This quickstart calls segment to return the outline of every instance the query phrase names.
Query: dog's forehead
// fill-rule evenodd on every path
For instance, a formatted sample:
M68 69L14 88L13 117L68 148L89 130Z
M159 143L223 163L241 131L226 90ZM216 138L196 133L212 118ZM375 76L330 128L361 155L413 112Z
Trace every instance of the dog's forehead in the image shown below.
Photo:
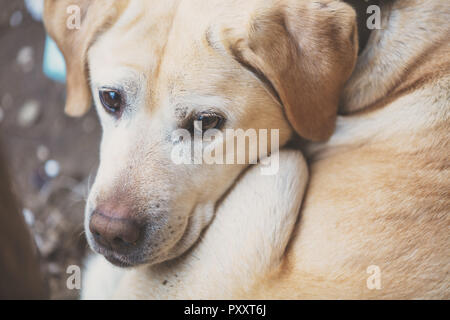
M219 42L211 27L213 18L207 13L208 9L203 6L196 6L200 1L185 2L181 1L138 1L130 1L114 25L104 31L91 48L89 52L89 63L93 80L100 82L104 80L120 80L125 74L119 70L129 70L140 75L144 75L150 87L148 91L161 92L166 89L172 91L181 78L185 84L192 78L200 87L202 81L209 82L205 77L205 73L200 71L211 66L224 69L225 65L221 65L220 54L215 53L212 47L217 46Z
M89 54L90 62L94 68L109 68L113 66L123 66L132 68L139 72L146 73L151 69L154 69L160 59L169 34L175 10L175 1L138 1L129 1L127 5L120 14L120 16L114 24L102 32L102 33L91 47Z

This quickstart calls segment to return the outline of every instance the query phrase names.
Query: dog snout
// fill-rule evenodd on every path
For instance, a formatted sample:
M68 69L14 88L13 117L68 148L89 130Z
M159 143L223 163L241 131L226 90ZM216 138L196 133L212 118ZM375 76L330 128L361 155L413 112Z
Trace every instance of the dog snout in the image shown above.
M112 250L116 252L125 253L136 247L141 236L141 228L138 220L132 216L122 215L116 215L112 212L106 212L97 210L92 213L89 225L89 228L96 242L101 246L109 250Z

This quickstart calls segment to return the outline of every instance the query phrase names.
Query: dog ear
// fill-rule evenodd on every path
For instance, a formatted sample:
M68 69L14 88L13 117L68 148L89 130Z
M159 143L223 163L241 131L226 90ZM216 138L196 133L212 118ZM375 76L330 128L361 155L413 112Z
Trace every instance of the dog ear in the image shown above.
M230 29L226 30L228 38L228 47L235 59L262 79L284 107L287 119L298 134L304 138L315 141L327 140L334 131L340 95L344 85L350 76L357 60L358 44L355 13L351 6L339 1L329 0L308 1L289 0L274 1L269 7L258 8L252 16L251 21L245 35L241 33L230 35Z
M109 1L102 0L98 1L82 0L45 0L44 13L44 21L47 32L57 44L65 59L66 65L66 77L67 93L65 111L69 116L82 116L88 111L92 103L92 99L90 87L88 81L87 52L96 37L110 25L113 24L118 12L118 5L124 5L124 1Z

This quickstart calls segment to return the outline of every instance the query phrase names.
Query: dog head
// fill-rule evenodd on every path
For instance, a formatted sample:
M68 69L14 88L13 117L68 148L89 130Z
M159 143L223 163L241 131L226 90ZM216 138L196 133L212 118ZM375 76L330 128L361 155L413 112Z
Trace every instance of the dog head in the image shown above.
M173 1L122 0L118 1L86 1L46 0L45 21L47 29L65 56L67 67L67 93L66 112L78 117L87 111L93 98L103 129L100 164L86 207L86 234L91 247L113 263L122 266L153 264L179 256L194 244L213 217L214 207L249 164L243 163L210 165L205 163L177 164L172 160L174 147L187 154L196 149L189 137L174 139L173 131L182 129L194 138L204 135L207 128L218 134L227 129L254 129L261 136L259 129L279 130L279 145L284 146L294 133L313 141L327 139L333 132L340 93L355 64L357 52L357 36L354 10L345 4L331 0L309 1ZM75 4L79 9L80 26L74 29L67 28L67 20L71 17L66 8ZM225 143L227 138L204 141L201 149L214 148ZM246 160L251 159L246 150Z

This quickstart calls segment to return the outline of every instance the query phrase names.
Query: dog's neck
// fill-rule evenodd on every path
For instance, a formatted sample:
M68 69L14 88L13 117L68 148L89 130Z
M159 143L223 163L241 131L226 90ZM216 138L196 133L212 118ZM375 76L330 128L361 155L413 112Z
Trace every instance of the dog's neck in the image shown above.
M394 1L380 1L381 13L381 29L373 30L368 38L367 44L360 54L354 73L347 84L342 97L340 112L346 114L361 110L367 110L381 106L397 96L402 92L407 92L408 88L424 81L424 70L438 72L448 72L449 58L442 58L449 50L448 40L450 29L448 22L450 14L450 5L445 1L398 0ZM360 31L363 35L361 40L364 44L364 27L360 27ZM422 72L414 72L420 68Z

